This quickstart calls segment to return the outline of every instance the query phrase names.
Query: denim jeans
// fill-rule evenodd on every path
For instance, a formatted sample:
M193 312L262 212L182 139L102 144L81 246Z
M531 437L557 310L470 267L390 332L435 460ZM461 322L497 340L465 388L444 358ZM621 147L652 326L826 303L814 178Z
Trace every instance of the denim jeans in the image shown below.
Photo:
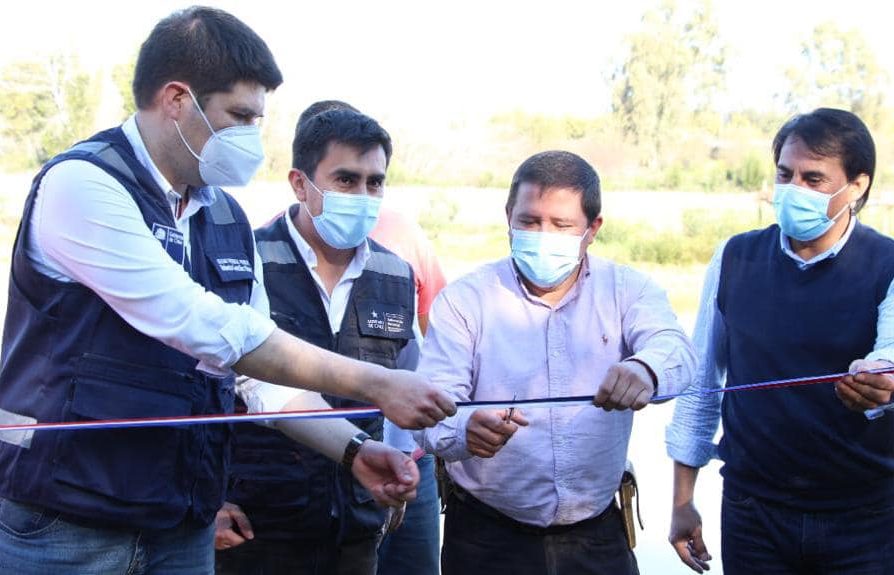
M747 575L758 573L769 575L888 575L894 573L894 505L883 508L859 508L836 512L805 512L779 506L736 492L725 490L721 510L721 550L724 572L728 575Z
M568 526L545 529L519 524L466 494L462 502L455 493L450 495L447 507L442 564L443 575L639 575L637 562L627 543L620 511L613 503L599 516Z
M27 575L67 574L90 575L124 574L133 575L163 574L168 575L207 575L213 573L213 547L214 527L188 527L183 525L164 530L144 531L129 529L103 529L79 525L65 520L58 513L43 508L0 499L0 572Z
M435 474L434 455L428 454L417 461L420 477L416 499L408 504L403 523L397 530L384 538L378 550L379 561L377 575L437 575L439 571L440 523L440 507Z

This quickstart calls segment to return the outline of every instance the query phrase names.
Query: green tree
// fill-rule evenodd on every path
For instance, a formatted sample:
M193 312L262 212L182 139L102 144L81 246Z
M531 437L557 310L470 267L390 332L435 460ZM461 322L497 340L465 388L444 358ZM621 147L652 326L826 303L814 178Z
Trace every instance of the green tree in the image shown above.
M17 62L9 65L0 72L0 130L5 150L2 158L8 167L15 169L29 169L41 164L74 142L90 135L98 106L100 83L98 79L82 71L75 58L56 55L42 62Z
M877 126L883 121L884 95L889 86L889 77L879 65L874 53L858 30L843 30L834 23L828 22L815 26L809 38L802 43L801 61L799 65L788 70L789 85L784 100L790 112L802 111L820 106L844 108L855 113L871 126Z
M646 149L649 154L648 162L651 166L660 162L668 141L680 127L700 118L702 124L715 125L720 123L706 121L705 116L711 113L715 96L725 85L725 46L720 40L710 0L704 0L687 11L679 10L674 0L664 0L661 4L643 15L641 29L627 37L626 54L612 76L613 88L613 112L626 138Z
M128 61L120 63L114 66L111 73L113 82L120 98L122 103L122 121L137 111L132 90L132 82L136 63L137 53L133 53L131 57Z

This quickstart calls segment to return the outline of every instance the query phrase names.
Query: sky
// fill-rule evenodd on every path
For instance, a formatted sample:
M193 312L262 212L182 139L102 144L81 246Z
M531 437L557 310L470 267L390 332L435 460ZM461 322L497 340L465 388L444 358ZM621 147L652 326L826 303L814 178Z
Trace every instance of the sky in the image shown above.
M610 74L622 53L624 36L635 30L643 12L657 0L589 1L557 0L455 0L448 2L416 0L281 2L255 0L210 2L239 16L268 42L284 74L283 98L294 99L297 110L317 99L336 98L348 101L376 117L416 123L435 117L461 120L514 110L561 115L595 116L610 110ZM884 69L894 78L894 42L887 20L869 0L751 1L714 0L721 35L729 45L727 92L721 107L768 109L783 85L784 70L798 61L801 43L816 24L830 20L865 36ZM7 5L0 28L0 65L13 60L41 58L60 50L77 54L86 67L107 67L129 59L157 20L188 3L160 0L149 2L90 0L71 2L33 0Z

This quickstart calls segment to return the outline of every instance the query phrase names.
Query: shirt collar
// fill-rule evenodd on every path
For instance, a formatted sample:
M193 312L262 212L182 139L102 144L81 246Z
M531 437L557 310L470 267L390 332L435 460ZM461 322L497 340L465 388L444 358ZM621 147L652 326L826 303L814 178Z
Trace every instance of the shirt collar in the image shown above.
M136 157L140 164L149 172L157 186L165 193L167 199L172 202L180 199L180 195L176 192L160 171L152 159L145 145L136 122L136 114L129 117L121 126L125 136L133 149ZM212 205L216 199L216 192L211 185L198 188L190 188L189 201L201 206Z
M780 246L783 252L789 257L794 260L801 270L807 269L824 260L836 257L850 237L856 225L857 221L857 217L851 217L847 230L835 244L827 250L815 256L809 260L805 260L798 255L792 250L789 238L780 230Z
M289 235L302 258L310 269L316 269L318 262L316 254L311 246L303 237L294 224L292 217L293 213L297 214L297 210L301 209L301 205L298 204L285 211L284 216ZM351 276L358 277L364 268L371 255L368 238L355 249L354 256L345 273L346 278Z

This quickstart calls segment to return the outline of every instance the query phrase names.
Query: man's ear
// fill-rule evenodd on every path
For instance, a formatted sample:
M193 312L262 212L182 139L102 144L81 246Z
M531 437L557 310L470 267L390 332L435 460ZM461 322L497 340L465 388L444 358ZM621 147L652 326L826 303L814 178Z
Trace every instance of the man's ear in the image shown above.
M852 182L854 185L849 193L848 202L850 204L854 204L860 200L866 193L869 187L871 180L868 174L861 174Z
M160 101L161 108L166 117L179 121L184 114L187 113L186 108L194 105L185 84L171 81L167 83L160 89L157 97Z
M288 179L297 200L302 203L306 202L307 192L307 188L304 173L295 168L291 168L288 174Z
M598 215L588 227L588 229L591 233L590 232L589 238L586 245L588 246L591 245L594 240L596 235L601 227L603 223L603 219L602 215Z

